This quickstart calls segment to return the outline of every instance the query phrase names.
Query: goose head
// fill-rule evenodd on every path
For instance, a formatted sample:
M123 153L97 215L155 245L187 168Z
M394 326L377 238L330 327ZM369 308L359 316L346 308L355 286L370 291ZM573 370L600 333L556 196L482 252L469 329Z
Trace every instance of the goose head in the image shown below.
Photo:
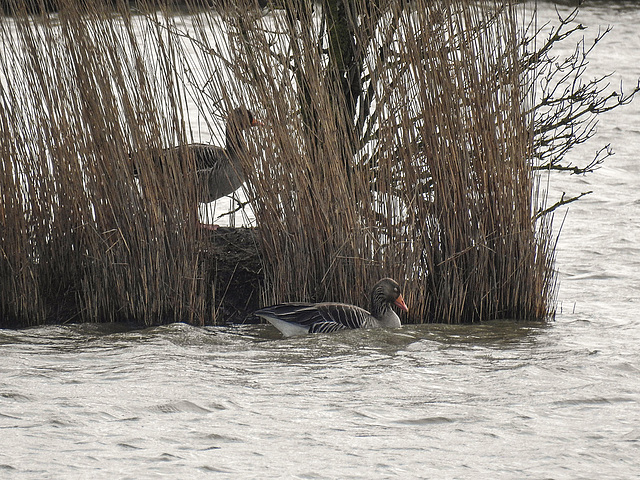
M245 107L238 107L230 112L227 119L227 128L231 127L236 130L242 131L254 126L259 126L263 124L255 118L253 112Z
M372 312L375 315L382 312L387 309L391 304L395 305L405 312L408 312L408 308L405 303L399 286L397 282L390 278L383 278L373 286L371 298Z

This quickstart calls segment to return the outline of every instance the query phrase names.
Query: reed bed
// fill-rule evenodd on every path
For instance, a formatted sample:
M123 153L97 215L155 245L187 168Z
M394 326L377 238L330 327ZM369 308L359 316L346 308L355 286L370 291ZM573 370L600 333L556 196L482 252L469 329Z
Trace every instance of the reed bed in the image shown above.
M0 79L0 115L2 126L1 176L2 218L0 276L2 284L0 312L5 323L20 325L72 321L134 321L148 324L180 320L196 322L204 317L202 284L198 281L199 253L193 190L185 165L170 161L160 168L150 160L155 150L185 140L181 90L173 77L172 40L160 29L142 29L123 5L119 14L97 2L69 2L60 4L59 14L32 17L24 13L0 20L0 43L3 48ZM139 166L139 181L133 175L133 162Z
M472 322L497 318L542 319L552 314L555 285L551 225L532 214L540 209L529 162L532 155L531 120L524 115L529 79L521 69L521 39L515 7L498 1L334 2L315 3L283 0L266 15L251 2L229 2L215 12L198 3L187 3L180 15L150 11L140 17L123 5L107 9L98 2L65 0L56 16L31 17L25 12L0 20L0 119L2 130L0 189L1 203L0 315L21 325L54 321L134 321L149 324L180 320L198 324L218 322L210 276L215 263L204 259L207 248L197 222L191 160L176 158L160 165L152 160L158 149L200 140L199 135L220 136L222 114L242 103L266 125L247 136L246 191L258 235L266 279L262 302L339 300L367 306L369 286L384 275L402 282L413 322Z
M243 8L228 10L222 18L229 34L232 58L228 63L234 83L221 88L260 107L268 121L268 133L256 146L246 170L269 281L268 301L336 299L366 305L369 287L381 276L392 276L402 281L411 309L410 321L460 323L499 318L542 319L552 315L555 286L553 267L553 239L548 221L531 219L539 204L529 162L532 152L532 119L524 115L531 79L522 69L522 38L515 7L507 2L431 1L404 2L326 1L322 5L284 0L284 9L266 19ZM208 50L217 51L220 46L208 44Z

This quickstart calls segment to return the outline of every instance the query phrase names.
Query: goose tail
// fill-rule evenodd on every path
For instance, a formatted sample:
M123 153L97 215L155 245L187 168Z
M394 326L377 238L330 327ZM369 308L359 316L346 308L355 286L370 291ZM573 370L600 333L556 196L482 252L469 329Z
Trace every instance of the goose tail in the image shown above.
M277 318L278 317L267 312L258 312L260 311L254 313L269 322L276 328L286 337L299 336L308 334L310 330L310 327L296 323L287 321Z

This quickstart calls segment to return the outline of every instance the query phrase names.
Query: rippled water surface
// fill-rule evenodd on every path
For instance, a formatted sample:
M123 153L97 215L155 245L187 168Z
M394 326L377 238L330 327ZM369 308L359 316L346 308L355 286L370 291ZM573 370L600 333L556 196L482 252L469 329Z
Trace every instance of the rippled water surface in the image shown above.
M592 154L601 144L611 142L617 153L597 174L578 178L558 177L551 180L557 192L577 193L593 189L594 193L571 208L563 228L558 253L560 314L551 324L490 323L482 326L406 326L399 330L351 332L283 340L272 327L200 328L176 325L139 331L97 326L51 327L0 333L0 478L205 478L526 478L583 479L632 478L638 474L640 451L640 220L640 101L602 120L597 139L572 154L575 162ZM615 28L591 62L592 75L616 70L614 85L622 77L630 88L640 76L640 8L629 2L623 7L591 2L578 19L588 26L615 24ZM554 16L549 4L542 4L542 18Z
M157 473L191 478L217 472L239 477L365 478L386 477L475 478L508 472L514 478L624 478L637 464L640 429L637 348L626 350L618 339L638 334L629 327L600 326L576 318L549 326L496 323L474 327L408 326L396 332L368 331L283 340L267 326L218 329L176 325L137 332L110 332L89 326L36 329L18 333L5 331L0 338L5 355L1 369L0 457L5 471L41 478L81 478L92 472L103 478L145 478Z

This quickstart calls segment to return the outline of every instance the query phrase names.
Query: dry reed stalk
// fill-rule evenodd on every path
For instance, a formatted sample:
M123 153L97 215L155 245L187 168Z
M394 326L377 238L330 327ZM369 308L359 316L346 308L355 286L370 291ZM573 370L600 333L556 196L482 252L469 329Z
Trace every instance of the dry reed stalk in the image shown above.
M151 159L152 152L185 138L181 90L175 82L174 40L161 29L137 21L122 5L116 14L98 2L61 2L59 15L30 17L16 2L16 17L0 19L0 43L4 49L0 65L0 117L3 127L1 154L2 219L0 275L3 288L0 294L0 312L6 324L12 321L18 325L65 321L101 321L130 320L149 324L174 320L201 322L205 316L204 287L199 279L198 231L196 227L194 188L186 173L188 166L172 161L158 168ZM133 160L139 165L141 189L133 175Z
M469 322L498 318L543 319L552 314L554 293L553 244L550 227L532 219L535 203L531 169L531 127L523 112L527 79L520 69L521 41L514 5L497 1L379 2L376 9L365 1L308 3L284 0L285 9L266 17L245 7L226 10L215 27L227 32L229 48L200 36L207 52L230 51L230 56L208 55L213 72L228 69L233 81L219 83L216 88L232 101L242 100L261 107L269 124L269 132L255 148L252 161L247 162L248 183L271 282L266 301L336 299L366 305L366 291L376 279L387 274L403 281L414 321ZM360 89L345 90L344 69L361 76ZM334 6L343 16L332 18Z
M121 6L115 18L98 4L68 2L56 19L20 17L0 21L0 38L8 55L3 56L0 117L3 127L1 192L5 225L2 234L1 281L0 314L40 323L57 316L48 309L55 297L67 298L71 306L80 307L79 320L143 319L148 324L172 319L198 322L212 314L211 292L201 277L199 230L195 228L194 191L187 166L176 161L159 168L151 158L162 147L189 142L187 112L215 134L220 127L215 115L244 103L267 125L250 143L245 174L269 280L264 302L331 299L366 305L369 287L381 276L392 276L404 283L413 321L468 322L495 318L540 319L551 313L554 290L553 247L549 225L533 222L530 128L521 109L524 99L515 7L499 2L442 1L380 2L326 0L321 4L283 0L284 8L263 16L253 2L226 3L223 10L211 13L195 2L183 18L150 13L142 20ZM131 161L139 165L141 190L131 174Z

